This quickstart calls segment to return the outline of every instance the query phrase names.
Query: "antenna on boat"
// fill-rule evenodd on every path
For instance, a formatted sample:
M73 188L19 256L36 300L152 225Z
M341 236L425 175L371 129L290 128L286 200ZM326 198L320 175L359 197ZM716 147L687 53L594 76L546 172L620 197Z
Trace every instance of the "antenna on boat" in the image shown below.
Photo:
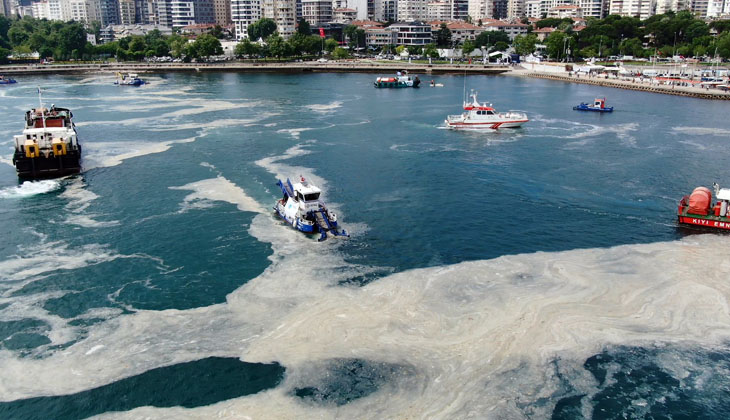
M46 129L45 114L44 110L43 109L42 97L41 92L42 92L40 87L38 86L37 91L38 89L39 103L39 110L41 113L41 115L43 123L43 128Z
M466 88L466 76L467 78L466 67L464 70L464 74L463 93L463 103L465 104L467 103Z

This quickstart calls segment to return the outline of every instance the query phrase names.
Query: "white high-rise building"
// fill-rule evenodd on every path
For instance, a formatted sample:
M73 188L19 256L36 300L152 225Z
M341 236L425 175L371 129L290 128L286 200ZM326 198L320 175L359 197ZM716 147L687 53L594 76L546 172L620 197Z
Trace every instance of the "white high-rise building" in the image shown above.
M172 20L172 28L179 28L190 25L195 24L195 6L193 0L171 0Z
M346 8L357 10L356 19L359 20L368 20L368 0L347 0L346 4L347 4Z
M646 19L654 15L656 11L656 0L610 0L609 11L609 15L631 16L636 17L642 20Z
M296 17L296 0L262 0L262 17L269 18L275 21L279 34L285 39L289 38L295 33Z
M453 20L452 19L452 7L450 1L432 1L427 4L428 20L449 21Z
M231 15L235 28L236 41L239 41L248 38L247 27L261 18L262 14L261 0L231 0Z
M507 5L507 19L519 19L525 15L525 0L508 0Z
M397 18L397 0L374 0L374 20L383 22L388 21L395 21Z
M100 21L100 4L98 0L68 0L69 20L73 20L80 22L89 23L95 21Z
M36 2L31 3L32 16L37 19L50 19L50 10L48 1L42 1Z
M397 5L397 21L402 22L424 21L428 20L428 0L398 0Z
M131 25L135 23L135 0L119 0L120 24L125 25Z
M581 7L584 18L593 17L599 19L605 18L605 12L606 8L607 0L576 0L575 4Z
M676 12L682 10L688 9L689 5L687 1L683 0L657 0L656 5L655 14L663 14L672 11Z
M310 25L317 26L324 23L332 21L333 17L332 0L302 0L302 18L306 20Z
M494 4L492 0L468 0L468 14L474 23L480 21L478 20L493 19L493 8Z
M709 1L707 0L690 0L689 8L692 12L694 14L700 18L704 18L708 15Z
M529 18L541 18L540 11L540 6L541 0L525 0L525 16Z
M730 15L730 0L709 0L708 4L707 13L707 17L711 18Z
M573 0L542 0L540 3L540 13L539 17L546 16L550 13L550 10L556 7L561 6L573 5Z

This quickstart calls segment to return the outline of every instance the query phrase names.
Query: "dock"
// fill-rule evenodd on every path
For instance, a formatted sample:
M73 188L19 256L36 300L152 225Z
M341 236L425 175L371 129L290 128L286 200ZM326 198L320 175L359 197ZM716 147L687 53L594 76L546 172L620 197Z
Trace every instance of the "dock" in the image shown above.
M730 91L721 91L717 89L706 89L698 87L688 86L666 85L658 85L646 80L642 82L636 80L608 79L597 77L593 77L581 76L579 77L560 74L536 72L524 72L523 75L530 77L575 83L594 85L598 86L616 88L633 90L654 93L666 94L704 99L721 100L730 100Z

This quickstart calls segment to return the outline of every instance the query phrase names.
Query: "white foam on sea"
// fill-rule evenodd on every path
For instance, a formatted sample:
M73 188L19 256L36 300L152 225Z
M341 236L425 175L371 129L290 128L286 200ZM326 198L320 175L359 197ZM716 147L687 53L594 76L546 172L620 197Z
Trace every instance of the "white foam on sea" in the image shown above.
M226 303L188 310L142 311L109 319L92 327L85 339L45 358L22 358L8 351L0 351L0 400L73 393L105 384L158 367L214 356L239 357L246 362L279 362L288 369L283 383L274 390L190 409L142 407L125 413L109 413L103 418L270 418L274 412L277 418L547 418L566 380L579 392L592 393L596 385L582 367L584 360L610 345L639 345L658 343L713 348L730 340L730 287L730 260L725 257L730 238L718 235L695 235L679 241L557 252L541 252L406 271L381 278L361 288L338 286L341 280L373 272L374 268L351 263L339 252L339 241L317 242L281 223L268 210L254 216L248 232L273 250L267 270L227 296ZM291 395L292 387L323 380L327 373L310 370L311 364L336 358L356 358L407 366L407 375L388 382L380 391L340 407L310 405ZM244 211L256 211L248 193L222 176L174 188L192 191L182 203L227 201ZM311 169L289 166L290 161L309 152L305 144L292 147L283 155L260 160L256 163L281 179L301 169L314 178Z
M678 127L672 127L671 133L676 135L679 134L684 134L696 136L712 136L725 137L730 136L730 129L723 128L701 127L689 127L682 126Z
M109 126L120 125L131 126L148 125L154 122L161 122L168 126L171 120L214 112L219 112L235 110L257 106L257 103L234 102L218 100L207 100L205 101L185 102L185 107L180 109L161 114L153 113L144 117L130 118L118 121L95 121L75 122L76 126L80 127L91 126Z
M199 181L180 186L168 187L174 190L188 190L193 192L185 197L181 206L181 211L186 211L192 209L198 209L211 207L215 201L220 201L235 204L239 210L260 213L265 213L264 209L260 204L250 197L240 188L227 179L222 176L218 177Z
M168 150L175 144L190 143L195 141L197 137L166 141L156 143L152 142L137 142L133 141L115 142L89 142L84 144L84 170L100 167L109 167L119 165L125 160L146 155L164 152Z
M306 105L303 107L318 113L325 114L333 112L337 109L341 108L343 103L342 101L334 101L328 104L316 104Z
M70 201L65 207L67 216L65 222L74 225L91 228L100 228L117 226L120 222L116 220L101 221L95 219L101 215L94 213L87 213L86 211L93 201L99 198L99 196L86 188L82 178L74 178L66 187L60 197Z
M22 185L0 189L0 198L19 198L43 194L59 189L61 185L60 180L41 180L39 181L26 181L21 184Z
M277 133L283 133L288 134L293 138L298 140L303 132L314 130L316 128L310 128L305 127L301 128L281 129L277 130Z
M282 386L259 394L192 409L143 407L126 413L113 413L113 418L242 418L265 418L275 413L278 418L549 418L554 397L566 380L581 392L597 386L581 367L586 359L609 345L642 345L663 342L679 346L720 347L730 336L730 290L726 286L730 263L724 256L730 238L713 235L694 236L680 241L559 252L518 255L403 272L384 277L361 288L333 287L343 271L367 270L344 262L337 253L335 243L315 244L282 225L272 224L269 215L255 216L250 232L262 241L273 243L272 264L265 272L228 296L227 303L185 311L145 311L116 318L94 328L87 339L43 360L18 359L7 352L0 352L5 374L0 379L0 394L6 399L75 392L158 367L209 356L240 357L247 362L281 362L288 370ZM291 395L291 386L318 380L327 372L313 372L306 366L335 358L356 358L408 366L408 377L398 378L370 396L336 408L306 404Z

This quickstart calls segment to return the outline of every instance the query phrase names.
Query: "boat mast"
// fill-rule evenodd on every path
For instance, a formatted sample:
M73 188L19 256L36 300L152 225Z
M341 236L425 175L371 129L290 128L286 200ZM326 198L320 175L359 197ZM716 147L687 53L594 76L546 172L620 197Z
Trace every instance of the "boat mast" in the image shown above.
M41 88L39 87L38 86L39 104L39 110L41 113L43 124L44 131L46 129L45 114L44 110L43 109L42 97L41 92Z

